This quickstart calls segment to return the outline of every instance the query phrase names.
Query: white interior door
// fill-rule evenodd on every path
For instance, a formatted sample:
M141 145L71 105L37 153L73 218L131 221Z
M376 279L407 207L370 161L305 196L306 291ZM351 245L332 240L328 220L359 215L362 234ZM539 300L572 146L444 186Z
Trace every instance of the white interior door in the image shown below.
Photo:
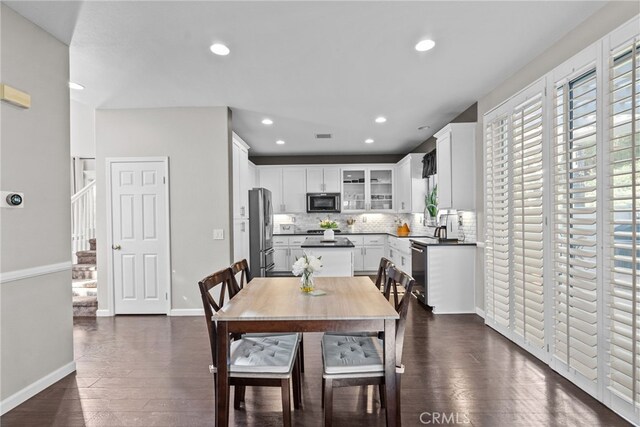
M167 159L148 161L137 159L135 161L117 160L110 162L110 196L112 263L112 278L114 293L114 314L136 314L167 313L169 308L168 300L169 284L169 256Z

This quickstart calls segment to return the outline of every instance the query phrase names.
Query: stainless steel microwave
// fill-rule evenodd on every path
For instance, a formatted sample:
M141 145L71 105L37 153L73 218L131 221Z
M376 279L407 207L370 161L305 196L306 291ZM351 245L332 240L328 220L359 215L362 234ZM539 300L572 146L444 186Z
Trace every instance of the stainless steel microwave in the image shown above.
M307 193L307 213L339 213L341 210L341 198L340 193Z

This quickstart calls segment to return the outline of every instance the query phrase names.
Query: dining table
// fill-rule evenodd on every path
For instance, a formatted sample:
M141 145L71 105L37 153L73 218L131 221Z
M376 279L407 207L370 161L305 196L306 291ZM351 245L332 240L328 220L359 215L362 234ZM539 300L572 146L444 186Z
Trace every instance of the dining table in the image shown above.
M216 423L218 427L229 426L229 379L228 375L230 334L242 333L325 332L384 332L383 358L386 396L386 426L400 426L400 420L396 399L396 321L400 316L367 275L356 277L315 277L315 286L321 295L313 295L300 291L300 277L259 277L252 280L220 309L214 317L218 325L217 360L228 363L218 363L216 399Z

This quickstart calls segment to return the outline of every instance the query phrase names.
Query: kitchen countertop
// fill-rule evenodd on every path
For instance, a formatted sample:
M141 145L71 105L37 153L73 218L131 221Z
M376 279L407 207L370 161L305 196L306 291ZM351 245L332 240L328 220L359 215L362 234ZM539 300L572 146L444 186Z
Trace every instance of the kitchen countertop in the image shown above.
M341 231L340 233L336 233L336 237L347 235L388 235L393 237L402 238L428 238L432 236L424 233L411 233L405 236L400 236L396 233L388 232L359 232ZM273 236L298 236L302 235L313 236L323 236L320 234L316 234L304 232L296 232L292 233L274 233Z
M441 241L435 238L411 238L410 241L415 243L421 246L476 246L476 242L469 242L454 240L447 240Z
M346 237L340 237L336 236L335 242L325 242L322 237L307 237L301 246L301 248L351 248L355 247L353 243Z

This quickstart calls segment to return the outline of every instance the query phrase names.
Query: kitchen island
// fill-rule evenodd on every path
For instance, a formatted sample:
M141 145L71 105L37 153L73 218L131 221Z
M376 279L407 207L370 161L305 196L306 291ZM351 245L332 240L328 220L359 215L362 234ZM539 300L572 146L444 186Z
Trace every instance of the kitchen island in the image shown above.
M307 237L301 246L302 250L306 253L321 258L323 266L322 270L315 275L318 276L331 277L346 276L354 276L354 249L355 245L346 237L337 237L332 241L326 241L321 237Z

